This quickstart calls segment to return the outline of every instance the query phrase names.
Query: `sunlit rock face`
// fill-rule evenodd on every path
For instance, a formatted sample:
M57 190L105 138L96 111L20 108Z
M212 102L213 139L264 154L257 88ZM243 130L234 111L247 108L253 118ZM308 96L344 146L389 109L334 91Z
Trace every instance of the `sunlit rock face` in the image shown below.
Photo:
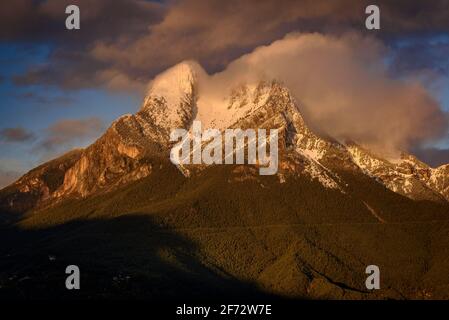
M301 113L301 107L292 95L289 89L275 79L264 79L249 83L236 83L220 95L209 93L207 85L200 83L205 71L195 62L183 62L162 73L152 81L140 110L135 114L124 115L112 123L108 130L95 142L85 149L77 150L36 168L3 191L1 202L4 210L21 211L70 197L86 197L92 194L108 191L128 183L150 176L160 161L169 163L169 153L173 144L169 138L171 130L178 128L191 130L193 121L201 121L203 129L214 128L222 130L229 128L279 129L279 169L277 173L279 183L284 183L292 177L300 177L319 182L324 188L346 193L348 185L339 172L348 171L367 176L392 191L410 198L437 201L449 200L449 170L447 165L432 169L411 155L404 153L397 159L388 159L369 150L354 142L344 142L318 135L310 129ZM190 176L202 168L191 166L180 171L186 176Z

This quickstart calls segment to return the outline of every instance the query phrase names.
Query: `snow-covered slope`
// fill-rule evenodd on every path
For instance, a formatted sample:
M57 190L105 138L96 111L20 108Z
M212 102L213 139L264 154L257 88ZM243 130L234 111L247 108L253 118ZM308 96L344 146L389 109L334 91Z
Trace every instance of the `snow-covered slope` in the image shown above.
M183 127L191 121L194 114L195 108L194 104L197 79L196 71L194 71L199 69L193 62L184 62L166 71L155 78L152 82L148 93L145 99L141 110L137 116L141 123L145 124L149 122L164 129Z
M326 189L333 189L345 193L349 185L337 173L344 170L368 176L392 191L414 199L428 199L436 201L449 200L449 165L434 169L421 162L411 155L403 153L400 159L392 161L375 154L355 143L342 144L330 138L317 135L307 126L298 104L287 88L274 79L269 81L265 79L251 83L238 83L222 92L211 92L203 69L196 62L183 62L165 71L153 80L140 110L134 115L125 115L116 120L102 137L89 147L79 152L78 160L65 167L60 184L45 194L45 199L64 198L68 196L86 196L95 192L108 190L117 186L149 176L155 168L155 158L168 160L172 144L169 140L170 130L177 128L191 129L194 120L201 121L203 129L252 128L279 129L279 147L280 153L278 177L281 184L291 177L301 177L319 183ZM23 177L20 183L29 187L19 189L21 193L39 194Z
M352 143L347 145L347 149L351 154L353 160L360 168L363 172L383 184L392 191L414 199L420 199L441 200L446 197L445 188L447 188L446 182L443 178L440 183L436 183L437 177L442 169L434 169L423 163L413 156L406 153L402 153L399 159L393 160L383 159L362 147Z

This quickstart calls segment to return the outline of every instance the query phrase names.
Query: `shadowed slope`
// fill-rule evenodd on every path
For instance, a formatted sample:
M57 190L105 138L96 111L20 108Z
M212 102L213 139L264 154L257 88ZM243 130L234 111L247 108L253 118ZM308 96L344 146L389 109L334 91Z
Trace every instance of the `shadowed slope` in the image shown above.
M174 167L165 167L154 175L107 194L66 202L47 209L28 214L18 225L20 232L12 231L11 241L1 241L9 249L2 252L16 255L3 260L4 288L18 288L26 293L37 285L31 279L6 281L12 273L37 267L40 274L55 273L47 255L56 255L56 263L84 265L93 284L88 296L121 297L152 297L152 293L161 298L193 296L203 299L212 298L242 290L241 299L251 296L249 282L264 292L290 298L343 298L347 299L410 298L447 298L448 282L444 272L449 266L445 251L449 243L448 208L444 204L414 201L391 192L368 178L352 177L356 196L322 188L321 184L301 177L279 184L276 177L258 176L256 168L241 166L210 167L191 179L185 179ZM381 269L382 289L373 293L365 289L365 267L376 263ZM122 282L115 291L114 276ZM62 285L60 277L49 285ZM34 285L22 289L27 280ZM385 222L372 215L373 209ZM26 272L19 273L23 277L29 276ZM372 199L386 199L376 203ZM101 279L97 288L96 278Z

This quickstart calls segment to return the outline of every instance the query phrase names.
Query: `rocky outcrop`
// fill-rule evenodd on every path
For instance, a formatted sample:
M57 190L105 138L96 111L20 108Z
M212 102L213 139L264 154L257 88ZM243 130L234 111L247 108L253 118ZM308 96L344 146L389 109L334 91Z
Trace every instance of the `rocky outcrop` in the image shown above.
M83 151L81 148L67 153L56 159L42 165L30 171L13 184L0 191L0 210L3 212L24 212L28 210L39 206L52 198L54 194L64 183L64 178L67 172L80 158Z
M125 115L116 120L101 138L85 149L77 150L33 170L11 186L0 192L1 209L8 211L25 211L45 203L49 203L70 197L84 197L100 192L106 192L127 183L151 176L156 161L169 161L170 148L172 144L169 139L170 131L175 128L190 130L193 121L198 120L203 124L203 130L209 128L252 128L279 129L279 182L283 183L291 176L299 176L319 182L325 188L346 192L347 183L338 174L344 170L368 176L392 191L413 199L439 201L449 200L449 169L448 165L433 169L409 154L403 153L400 159L392 160L377 155L353 142L343 143L328 137L320 136L309 129L300 111L300 107L288 89L277 81L262 81L237 85L228 92L223 92L223 98L215 105L207 104L212 100L199 84L199 78L204 71L194 62L184 62L169 69L154 79L139 111L133 115ZM182 170L185 175L190 175L191 166Z

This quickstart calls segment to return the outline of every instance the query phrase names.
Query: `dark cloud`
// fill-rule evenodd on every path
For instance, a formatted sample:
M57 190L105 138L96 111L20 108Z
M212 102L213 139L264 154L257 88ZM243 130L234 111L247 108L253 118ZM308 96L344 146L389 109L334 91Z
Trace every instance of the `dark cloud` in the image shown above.
M14 82L19 85L38 84L47 84L61 86L65 88L84 88L102 84L114 86L122 86L126 89L140 87L126 73L123 75L114 70L106 63L100 62L88 53L97 41L117 43L134 40L147 32L149 27L159 22L163 16L164 8L160 3L154 2L134 0L75 0L50 0L44 1L22 0L11 2L0 2L0 41L19 42L42 42L50 45L54 48L52 52L48 63L32 66L26 73L13 77ZM81 15L81 29L74 31L65 29L65 7L70 4L75 4L80 7Z
M15 143L26 142L34 139L34 135L32 133L25 129L20 127L15 127L17 128L5 128L0 130L0 140L6 142L11 143Z
M91 140L96 138L105 130L105 126L101 119L94 117L89 118L79 119L64 119L55 123L46 129L44 140L39 144L39 148L42 148L46 151L50 152L63 150L65 151L76 146L76 144L82 143L86 140Z
M437 167L444 164L449 164L449 149L441 149L439 148L429 147L427 148L415 148L413 151L416 156L422 161L432 166L433 167Z
M433 73L437 76L443 76L449 74L449 34L440 38L437 37L430 39L426 37L419 37L407 39L394 50L391 63L391 71L399 75L405 75L417 72L429 71Z
M75 101L76 100L69 96L55 96L45 95L34 92L25 92L14 96L17 98L23 100L27 102L33 103L45 106L66 106L74 103Z
M390 35L403 35L409 33L419 33L417 34L449 32L449 0L443 0L423 1L419 0L383 0L374 2L381 7L382 31Z
M0 23L4 25L1 29L0 38L10 40L30 40L53 41L57 44L48 64L34 67L15 79L18 84L54 84L72 88L102 85L116 88L139 89L156 74L170 66L186 59L198 60L209 72L223 69L229 62L261 45L266 45L292 31L338 33L352 29L368 33L364 26L365 17L364 8L372 2L363 0L263 0L255 1L228 0L188 0L170 1L165 4L147 1L125 0L70 1L52 0L42 1L20 0L10 3L2 2L0 10ZM392 1L382 0L377 2L381 9L381 31L369 32L379 37L388 38L418 33L439 32L449 32L449 13L447 0L422 1ZM80 5L82 19L80 31L67 31L64 27L64 8L69 2Z
M100 39L104 40L115 39L124 35L128 36L137 35L146 31L148 25L158 22L162 18L163 6L156 2L133 0L48 0L44 1L26 0L17 0L13 1L1 1L0 6L0 40L15 41L55 41L61 45L75 47ZM76 31L70 31L65 28L65 20L67 16L64 9L71 4L79 5L81 13L81 29Z

